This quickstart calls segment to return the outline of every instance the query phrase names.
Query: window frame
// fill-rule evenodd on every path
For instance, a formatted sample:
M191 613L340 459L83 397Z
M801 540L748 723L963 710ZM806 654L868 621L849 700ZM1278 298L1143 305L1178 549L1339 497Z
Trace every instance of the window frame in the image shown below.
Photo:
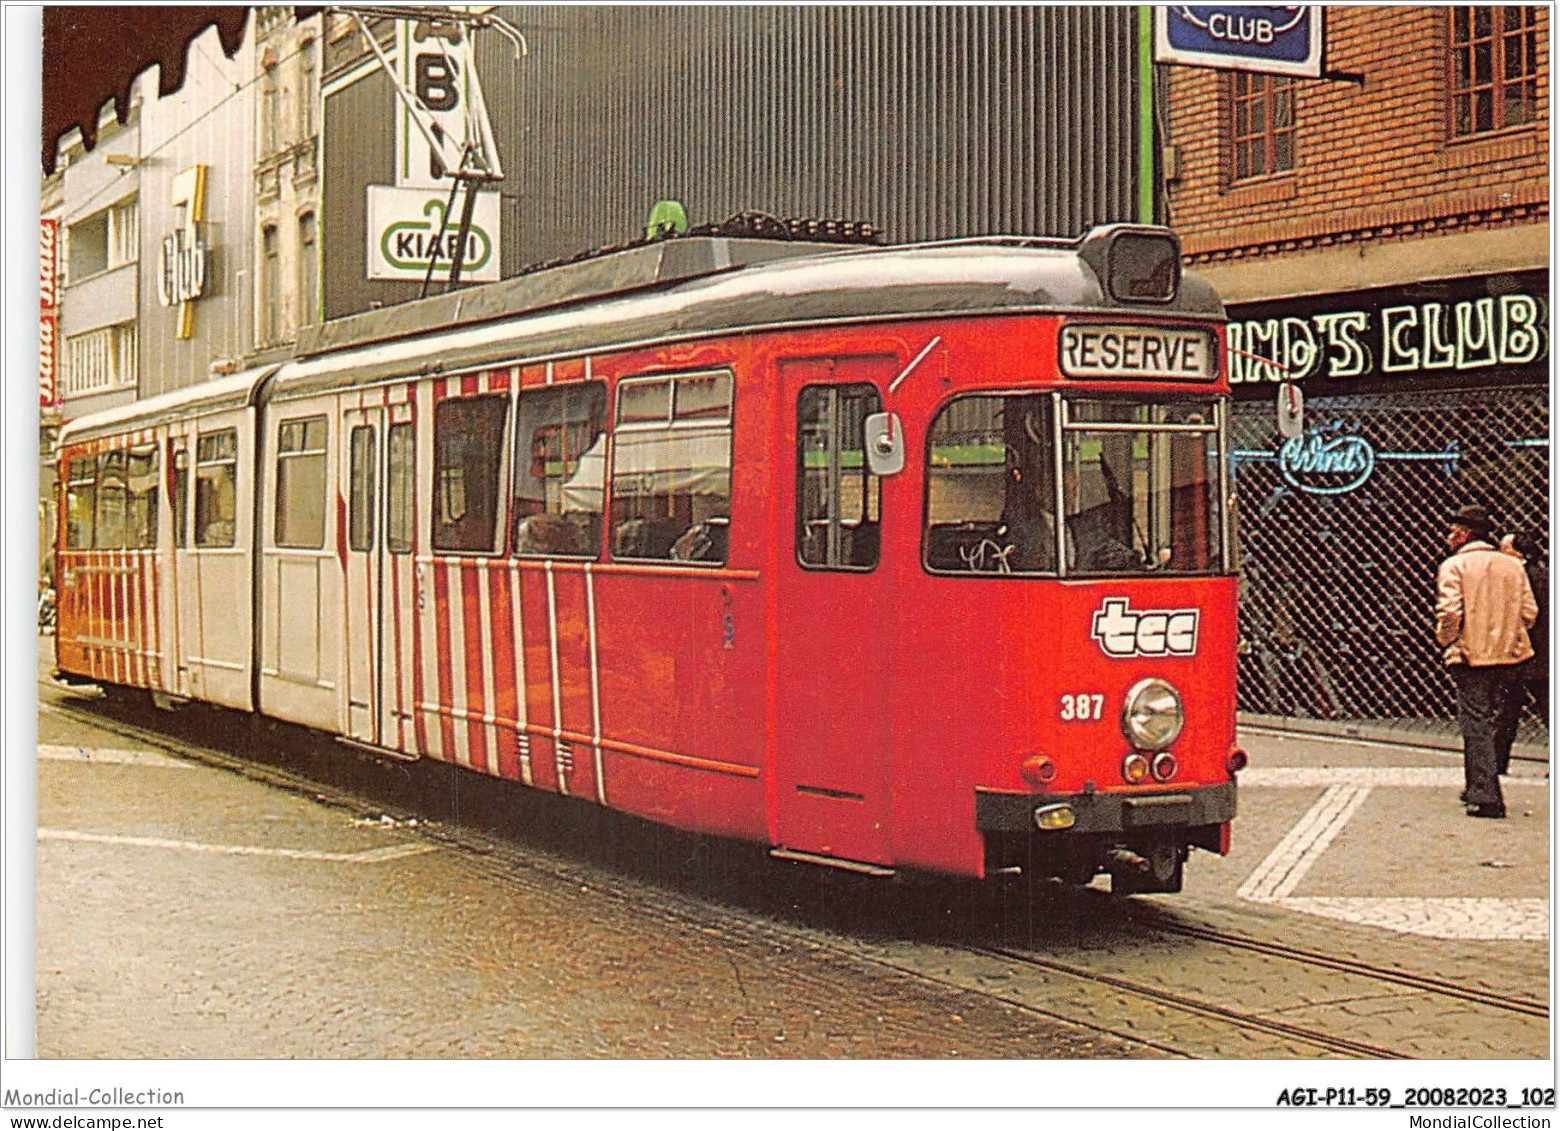
M1528 5L1474 6L1460 5L1448 8L1444 28L1446 36L1445 76L1446 86L1446 137L1452 143L1475 141L1509 131L1531 129L1537 124L1539 94L1538 7ZM1533 86L1532 116L1515 123L1504 123L1508 87ZM1521 52L1529 69L1521 72L1514 82L1506 73L1506 40L1515 38L1519 42L1531 36L1534 43L1533 53ZM1488 44L1490 76L1485 84L1478 81L1474 55L1479 44ZM1476 99L1481 94L1489 98L1491 125L1484 128L1477 127ZM1482 10L1490 14L1489 34L1481 37L1474 32L1473 22L1476 13ZM1469 126L1465 131L1458 128L1458 101L1464 97L1469 99ZM1469 53L1467 86L1459 86L1458 63L1462 52ZM1519 26L1514 32L1504 29L1504 16L1509 10L1521 13Z
M322 412L279 420L276 433L277 441L273 468L274 496L272 542L277 549L316 551L325 549L330 525L330 425L328 416ZM305 459L318 460L322 472L320 486L321 495L318 540L313 542L282 541L284 504L291 496L283 470L286 463L300 462ZM302 447L287 451L283 446L283 437L291 426L301 428L301 443L308 445L311 424L321 425L321 447Z
M727 365L702 368L637 374L620 378L612 392L611 432L603 519L608 557L611 561L638 564L688 566L698 568L724 568L730 560L730 529L736 449L735 430L737 383L734 370ZM619 460L623 450L622 436L697 432L723 429L726 440L726 547L719 559L677 558L666 556L628 554L618 550L618 528L630 519L617 519L615 513L618 498ZM701 413L680 418L678 414L678 384L707 378L724 379L729 389L725 412L719 417ZM622 418L625 390L631 393L658 384L668 385L665 415L659 418L639 417L625 422ZM690 524L678 537L678 541L699 526L709 524L711 519Z
M523 558L552 558L564 560L600 560L609 505L607 489L611 461L607 451L603 451L601 498L599 508L595 511L596 531L593 543L587 551L568 553L539 550L521 550L520 545L520 525L524 520L541 515L563 514L548 509L545 494L546 476L542 479L544 495L543 510L522 516L519 504L525 454L519 449L529 436L533 446L538 428L531 428L526 408L551 398L560 399L572 393L586 399L597 397L596 403L589 406L584 419L588 430L594 412L599 412L600 430L578 454L579 461L605 437L608 450L612 445L611 398L607 382L599 378L586 381L528 387L519 389L515 414L515 429L508 522L514 555ZM567 423L555 414L548 414L544 421Z
M430 548L435 555L480 556L495 556L506 552L508 507L506 502L507 468L510 447L508 433L514 417L514 398L507 390L445 397L435 401L433 423L432 490L430 496ZM450 406L482 401L503 405L501 424L493 446L492 484L493 514L489 527L490 537L487 547L470 547L441 544L440 537L444 530L463 520L457 518L453 524L441 519L441 506L444 494L444 474L446 469L441 461L441 415L448 412ZM463 494L468 494L463 481Z
M97 459L92 455L83 453L68 458L65 471L65 550L70 551L91 551L94 547L96 532ZM73 497L79 497L85 493L88 497L85 501L86 511L85 538L73 539L72 513L71 504Z
M162 505L160 446L154 442L131 445L126 451L126 516L126 549L156 549L160 540L160 509ZM136 531L135 520L137 506L150 495L150 513L146 516L147 525L141 529L134 545L130 544L130 535ZM133 470L134 460L145 458L149 465L146 471L139 475ZM144 489L137 489L139 483Z
M1268 178L1293 174L1298 163L1298 84L1293 76L1273 75L1235 70L1227 79L1228 107L1226 126L1230 142L1229 159L1229 176L1231 185L1243 185ZM1249 145L1260 151L1262 163L1261 170L1241 172L1242 145ZM1287 97L1290 106L1289 125L1281 127L1276 124L1275 106L1280 96ZM1288 163L1282 167L1276 167L1277 144L1280 137L1288 138ZM1240 128L1240 112L1243 105L1248 108L1248 128L1244 134ZM1251 123L1252 112L1260 104L1262 120L1260 130Z
M378 428L373 422L353 425L348 434L348 459L349 473L347 531L349 552L372 553L377 547L378 459ZM359 442L365 433L367 437L366 453L359 451Z
M391 554L407 554L416 552L417 529L416 450L417 439L415 421L390 422L386 429L385 524L385 547ZM407 458L403 468L396 463L397 440L403 436L407 437L406 450ZM411 539L403 541L398 535L397 512L406 518L406 527Z
M192 491L196 513L191 523L190 535L193 549L197 551L232 549L238 545L237 536L241 515L239 503L240 486L239 471L239 430L235 427L225 427L197 433ZM210 525L203 527L198 524L201 477L202 468L223 467L229 468L233 494L232 532L227 541L204 541L203 536ZM233 447L232 456L223 455L213 458L204 458L201 452L202 441L231 437Z
M871 472L867 464L864 439L861 445L863 461L862 474L870 489L870 495L863 495L861 518L852 529L859 530L872 521L879 530L879 541L870 564L859 565L844 561L842 531L846 524L840 510L840 489L844 480L840 462L842 417L839 410L847 393L870 396L870 406L866 414L883 411L882 391L870 380L840 383L820 382L804 385L798 392L796 406L796 456L794 555L797 563L802 569L818 572L872 573L881 562L882 494L882 477ZM809 561L804 555L805 529L810 522L804 504L806 488L806 449L803 443L803 406L808 394L826 394L832 403L829 410L830 432L825 482L827 535L822 562ZM870 517L875 509L876 519Z

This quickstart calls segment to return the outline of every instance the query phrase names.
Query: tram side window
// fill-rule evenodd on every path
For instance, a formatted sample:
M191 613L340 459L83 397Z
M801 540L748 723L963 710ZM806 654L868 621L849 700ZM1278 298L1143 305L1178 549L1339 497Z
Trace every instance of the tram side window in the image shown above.
M182 441L172 448L173 476L172 500L174 527L174 544L178 547L188 546L188 496L189 484L188 455Z
M236 543L237 433L233 428L198 436L195 481L195 504L194 541L197 548L231 547Z
M599 552L607 435L605 428L606 386L601 381L582 385L558 386L521 392L519 403L514 507L515 551L521 555L595 557Z
M732 448L733 390L731 373L716 372L624 381L619 387L612 461L612 553L615 558L724 563L728 553Z
M327 423L324 415L284 421L279 425L276 472L275 542L280 548L319 549L324 546L326 521L327 451Z
M365 425L352 428L350 436L350 474L349 547L354 552L365 552L373 549L375 530L376 473L377 439L374 427Z
M435 411L433 524L431 541L435 550L470 552L492 552L495 548L503 442L509 406L507 395L489 395L440 401Z
M865 416L880 410L880 398L874 385L846 386L812 386L802 390L798 403L797 495L797 559L805 566L831 569L870 570L878 564L880 548L880 478L869 471L864 446Z
M99 549L119 550L126 547L126 452L112 451L99 456L96 499L95 532L95 547Z
M96 484L96 468L94 459L88 455L70 458L67 467L66 507L66 548L73 550L91 549L93 544Z
M415 451L414 424L407 422L390 425L387 440L388 480L387 484L386 539L387 548L393 553L409 553L414 549L415 535Z
M1031 395L974 395L954 399L939 412L929 431L924 565L937 573L1043 573L1056 571L1058 532L1051 413L1047 396Z
M127 454L126 545L130 548L153 548L157 543L158 485L158 449L154 443L130 449Z

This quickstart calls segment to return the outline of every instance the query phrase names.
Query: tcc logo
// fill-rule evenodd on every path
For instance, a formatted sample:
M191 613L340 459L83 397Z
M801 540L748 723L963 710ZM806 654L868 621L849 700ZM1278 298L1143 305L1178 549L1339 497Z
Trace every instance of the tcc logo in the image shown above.
M1091 635L1106 655L1119 658L1138 656L1190 656L1196 653L1200 611L1196 609L1154 610L1130 610L1129 598L1106 598L1093 616Z

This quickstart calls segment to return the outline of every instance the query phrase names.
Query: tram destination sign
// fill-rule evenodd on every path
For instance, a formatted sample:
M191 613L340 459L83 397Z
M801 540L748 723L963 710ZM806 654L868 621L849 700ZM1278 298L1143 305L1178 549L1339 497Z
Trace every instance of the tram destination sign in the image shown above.
M1065 377L1092 379L1137 379L1212 380L1216 375L1216 348L1212 333L1206 330L1129 324L1072 323L1063 326L1059 340L1059 368Z
M1319 78L1322 72L1324 16L1322 6L1161 5L1154 9L1156 62Z

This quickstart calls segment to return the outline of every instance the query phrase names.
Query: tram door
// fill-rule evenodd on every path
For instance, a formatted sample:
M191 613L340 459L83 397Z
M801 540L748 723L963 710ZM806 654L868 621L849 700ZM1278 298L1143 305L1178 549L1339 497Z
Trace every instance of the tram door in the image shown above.
M384 479L384 408L349 409L343 412L340 481L346 486L345 572L342 615L346 685L346 734L355 740L382 746L382 712L383 704L382 653L384 616L382 490Z
M413 570L414 423L410 404L347 409L344 413L341 479L346 493L343 624L346 667L346 733L357 741L407 751L411 716L410 691L402 677L408 669L412 618L416 615Z
M780 488L793 522L780 530L778 624L780 644L777 671L780 725L777 754L777 832L781 847L856 861L886 861L889 841L891 674L874 653L871 641L894 638L890 574L880 555L881 481L867 470L863 441L864 417L882 408L882 390L898 369L891 355L782 360L782 388L795 473L790 489Z

